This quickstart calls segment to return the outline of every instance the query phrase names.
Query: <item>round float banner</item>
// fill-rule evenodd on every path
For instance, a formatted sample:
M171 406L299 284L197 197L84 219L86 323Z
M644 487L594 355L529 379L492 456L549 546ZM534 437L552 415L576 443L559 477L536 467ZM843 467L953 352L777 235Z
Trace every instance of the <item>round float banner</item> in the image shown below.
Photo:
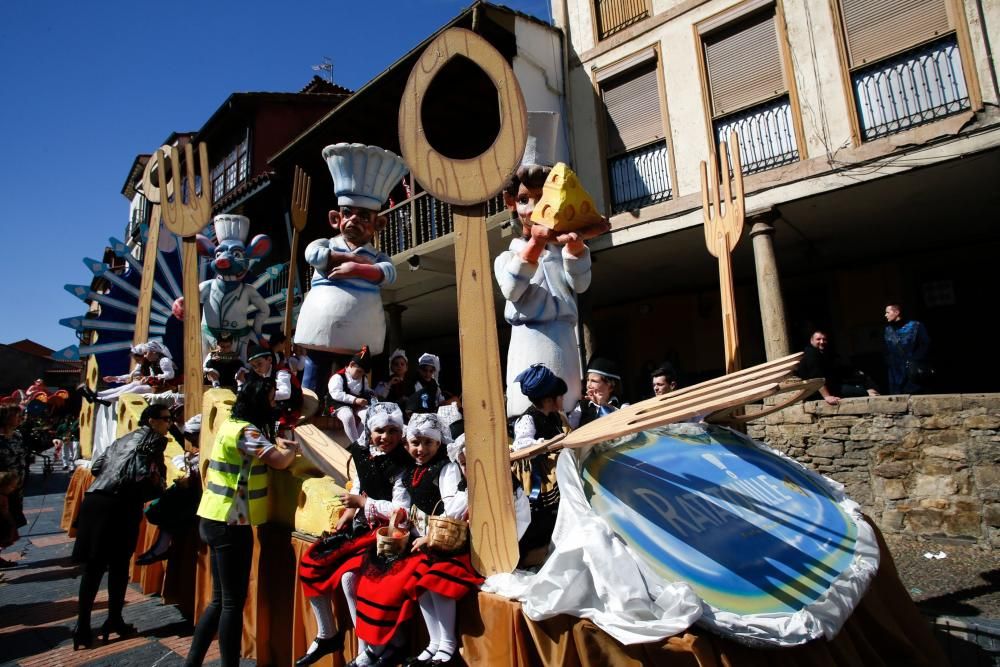
M838 579L849 575L859 530L820 477L726 429L701 425L683 433L658 429L639 434L626 443L612 448L597 448L584 462L581 473L584 491L593 508L648 566L666 581L685 581L714 609L739 615L792 614L823 598Z

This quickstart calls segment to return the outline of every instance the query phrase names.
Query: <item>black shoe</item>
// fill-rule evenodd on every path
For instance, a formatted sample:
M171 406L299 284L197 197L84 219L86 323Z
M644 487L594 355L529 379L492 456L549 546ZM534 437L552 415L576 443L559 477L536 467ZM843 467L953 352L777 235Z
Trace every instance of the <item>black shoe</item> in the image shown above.
M294 662L296 667L302 667L313 664L325 656L342 650L344 645L344 636L343 632L338 632L334 637L328 638L316 638L314 641L316 645L316 649L312 651L308 651Z
M420 655L407 658L403 663L403 667L429 667L432 663L433 656L427 659L421 659L419 656Z
M377 657L371 665L371 667L398 667L401 663L401 649L390 645L385 648L382 654Z
M94 392L89 389L86 385L81 383L75 388L77 393L84 399L88 402L93 403L96 396Z
M428 664L432 666L437 667L451 664L454 658L454 654L445 654L449 657L446 659L432 659Z
M113 632L118 635L119 639L132 636L137 634L137 630L135 626L124 622L121 618L114 620L109 618L102 626L99 633L104 643L109 642L109 635Z
M369 646L365 652L365 654L368 660L367 665L374 666L378 662L379 658L375 654ZM360 667L357 657L355 659L347 663L344 667Z
M92 632L90 627L81 628L80 626L76 626L72 632L73 648L74 651L78 650L81 646L85 648L89 648L93 641Z
M171 554L171 549L169 547L162 552L156 553L151 549L136 558L135 564L141 566L147 566L160 561L168 559Z

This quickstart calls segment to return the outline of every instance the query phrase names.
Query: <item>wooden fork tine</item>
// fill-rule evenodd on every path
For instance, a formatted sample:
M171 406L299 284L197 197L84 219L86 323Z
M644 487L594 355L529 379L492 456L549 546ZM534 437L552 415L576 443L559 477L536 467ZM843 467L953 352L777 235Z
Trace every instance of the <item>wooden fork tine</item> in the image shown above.
M293 179L292 202L292 206L296 209L300 208L301 186L301 169L297 166L296 166Z
M311 190L311 177L305 174L304 170L303 173L305 184L305 192L302 203L302 207L303 211L308 210L308 206Z
M727 141L720 142L719 150L721 162L721 168L720 173L722 188L722 197L726 207L725 220L729 223L732 219L732 213L733 209L732 200L732 193L730 175L730 159ZM726 224L725 232L731 232L734 230L727 228L731 225Z
M718 174L718 165L716 155L712 154L710 157L710 187L714 209L714 219L717 224L721 224L722 212L721 207ZM717 228L712 231L718 233ZM715 242L713 237L713 247Z
M201 173L201 188L202 192L201 196L210 208L212 202L212 190L210 180L210 172L208 166L208 156L206 144L203 142L199 144L199 166ZM192 178L192 193L194 188L194 181Z
M709 195L707 168L706 164L703 160L700 165L702 191L703 219L705 227L706 238L710 234L709 229L712 221L711 206Z

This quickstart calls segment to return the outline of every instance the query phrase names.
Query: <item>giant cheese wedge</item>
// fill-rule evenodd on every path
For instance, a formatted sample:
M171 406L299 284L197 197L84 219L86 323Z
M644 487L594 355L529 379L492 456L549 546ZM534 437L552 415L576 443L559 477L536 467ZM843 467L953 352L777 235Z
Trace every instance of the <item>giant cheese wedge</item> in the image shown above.
M536 203L531 216L531 221L545 226L559 232L568 232L601 222L602 218L589 194L583 189L576 174L564 163L560 162L554 166L544 184L542 198Z
M302 484L294 519L294 526L296 531L313 535L320 535L324 532L334 532L338 520L346 508L341 499L341 495L348 492L329 477L322 477L305 480Z

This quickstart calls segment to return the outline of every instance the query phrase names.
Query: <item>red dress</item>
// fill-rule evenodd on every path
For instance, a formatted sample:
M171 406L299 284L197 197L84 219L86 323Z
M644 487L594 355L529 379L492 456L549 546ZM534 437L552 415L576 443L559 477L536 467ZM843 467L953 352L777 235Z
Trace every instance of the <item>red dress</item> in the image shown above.
M428 553L407 553L393 560L380 558L371 550L366 556L357 592L357 636L372 645L383 645L393 637L397 628L410 618L419 606L417 600L426 591L432 591L453 599L459 599L471 591L477 590L484 580L472 567L468 551L450 554ZM438 478L448 460L442 455L429 464L413 468L403 473L403 480L415 505L427 514L440 513Z

